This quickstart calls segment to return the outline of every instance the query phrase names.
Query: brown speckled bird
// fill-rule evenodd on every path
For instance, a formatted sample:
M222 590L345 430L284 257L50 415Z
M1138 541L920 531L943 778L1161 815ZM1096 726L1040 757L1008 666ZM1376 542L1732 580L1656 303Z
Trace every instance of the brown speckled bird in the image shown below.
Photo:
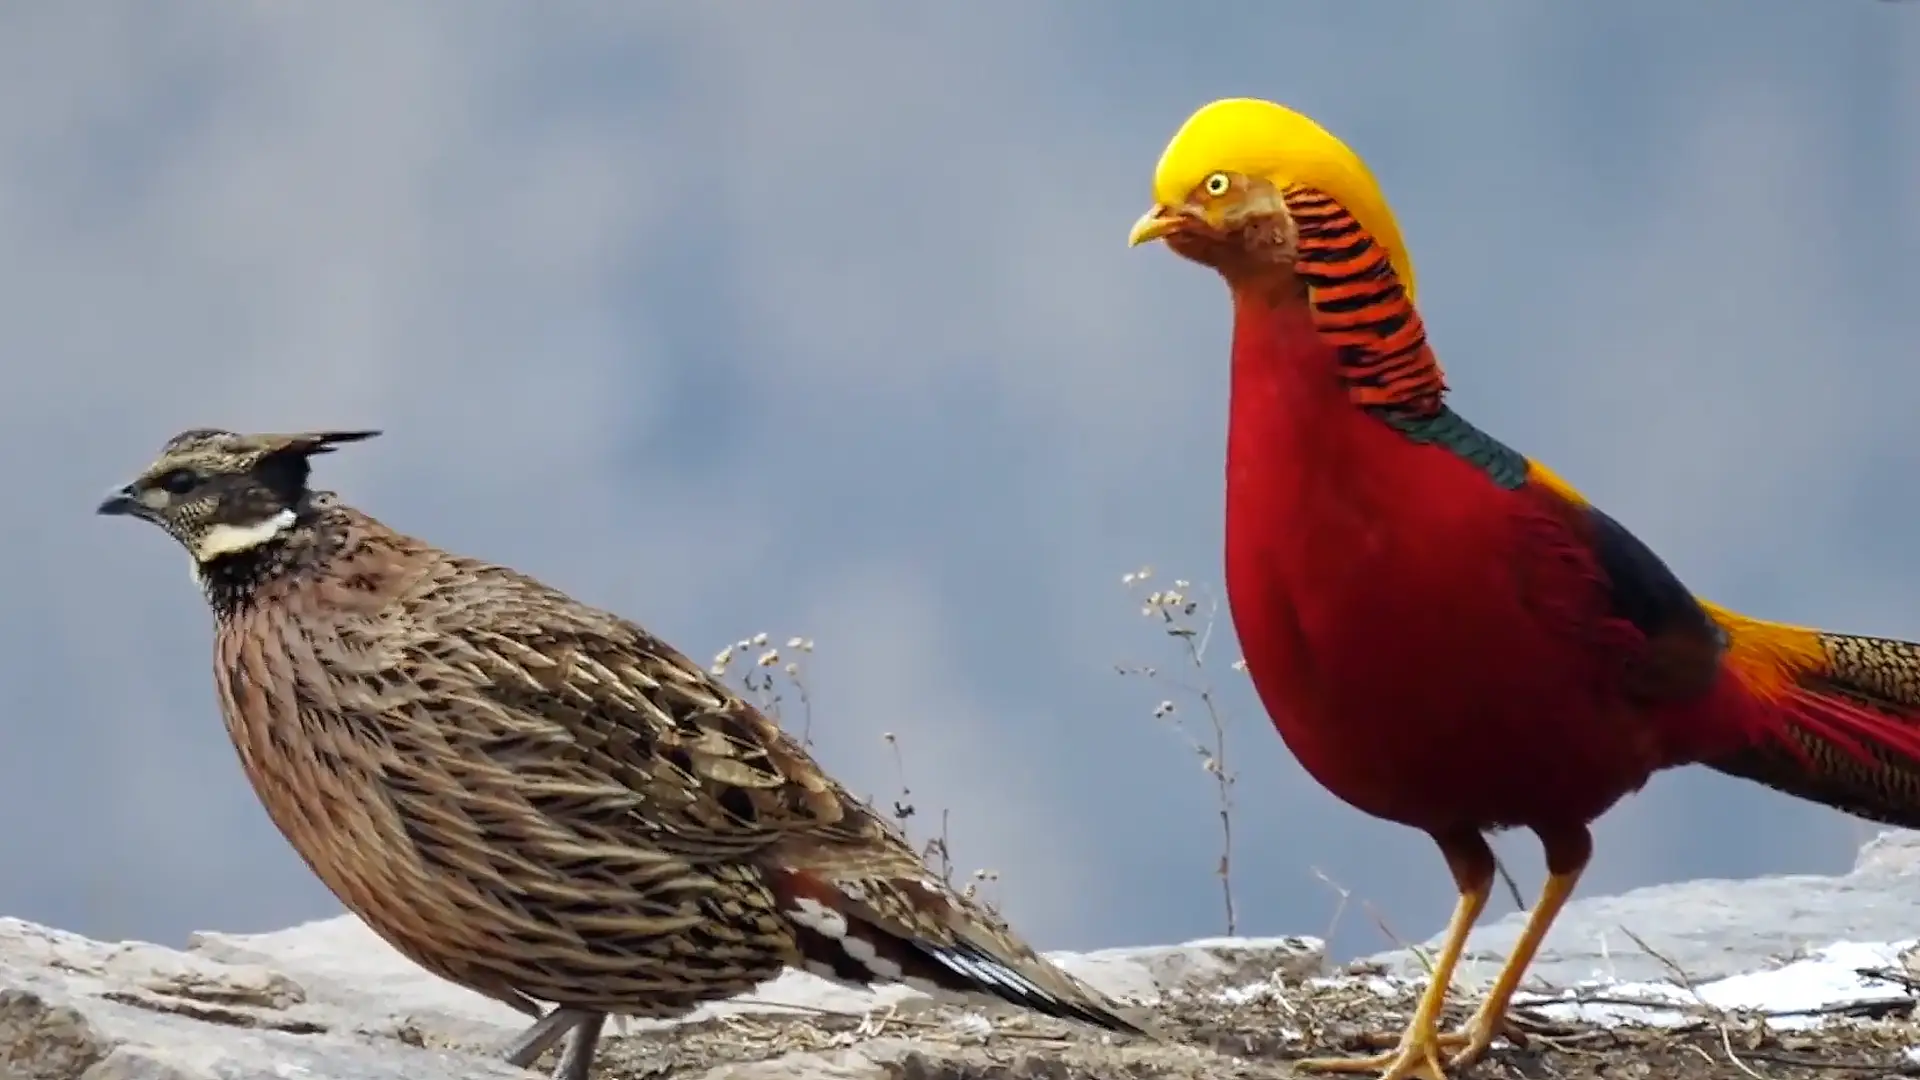
M308 487L309 457L376 434L365 430L252 436L198 428L173 437L151 465L98 509L158 524L186 548L217 624L215 678L223 716L246 773L275 824L338 899L401 953L436 974L540 1018L505 1053L523 1068L566 1037L556 1076L585 1080L607 1014L665 1018L750 989L791 967L858 986L891 980L940 994L989 997L1118 1032L1145 1033L1140 1022L1037 954L996 917L943 884L890 824L832 779L778 726L681 654L629 621L583 604L516 571L436 549Z

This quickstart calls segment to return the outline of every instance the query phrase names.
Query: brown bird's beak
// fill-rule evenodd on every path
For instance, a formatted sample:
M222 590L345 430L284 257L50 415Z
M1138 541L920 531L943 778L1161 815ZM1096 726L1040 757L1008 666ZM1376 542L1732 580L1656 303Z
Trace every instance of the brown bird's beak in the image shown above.
M97 507L96 513L101 515L118 516L137 515L144 509L144 505L134 494L129 486L124 486L111 492Z
M1161 239L1192 226L1197 222L1192 213L1183 207L1172 207L1156 203L1134 223L1128 237L1129 248Z

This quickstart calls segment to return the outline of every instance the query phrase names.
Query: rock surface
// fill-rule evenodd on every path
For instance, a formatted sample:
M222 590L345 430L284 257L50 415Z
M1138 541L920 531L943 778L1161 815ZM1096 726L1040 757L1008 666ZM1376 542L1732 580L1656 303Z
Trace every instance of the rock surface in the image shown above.
M18 920L0 918L0 1080L406 1080L520 1078L531 1075L490 1058L489 1051L526 1025L514 1010L432 977L406 961L351 917L343 916L262 935L198 934L184 952L144 943L103 943ZM1317 940L1286 938L1203 941L1183 946L1112 950L1060 957L1068 966L1116 995L1152 998L1184 985L1302 979L1321 970L1325 953ZM709 1005L678 1024L726 1028L728 1017L829 1011L853 1026L875 1007L911 1016L917 995L900 987L865 995L801 973L790 973L749 996ZM883 1037L795 1051L773 1061L724 1064L685 1075L728 1080L785 1076L883 1077L929 1056L928 1047L907 1039ZM627 1032L661 1031L676 1024L631 1020ZM942 1047L939 1056L965 1063L967 1047Z
M1618 896L1583 898L1570 903L1550 932L1544 950L1532 969L1533 982L1563 987L1586 981L1647 981L1672 979L1671 962L1697 983L1755 970L1788 956L1837 941L1896 941L1920 935L1920 831L1885 831L1861 849L1850 872L1836 876L1797 875L1745 880L1699 880L1637 889ZM1525 913L1514 913L1476 929L1460 971L1459 985L1489 984L1524 925ZM1397 950L1366 958L1394 974L1417 975L1425 969L1409 951ZM1659 956L1651 956L1633 941L1637 936ZM1438 948L1437 935L1425 947Z
M493 1049L525 1024L519 1013L422 973L345 916L262 935L199 934L182 951L138 942L104 943L16 920L0 919L0 1080L527 1080L492 1056ZM1286 1075L1281 1058L1354 1034L1353 1026L1392 1026L1404 1019L1405 989L1373 990L1366 981L1319 979L1326 958L1319 942L1302 938L1204 940L1183 945L1055 955L1062 964L1118 998L1160 1001L1190 1045L1164 1046L1106 1037L1010 1011L989 1017L935 1009L902 987L864 995L794 972L749 996L710 1006L676 1024L636 1022L611 1030L600 1071L604 1080L659 1076L703 1080L1049 1077L1242 1077ZM1883 834L1846 875L1673 885L1578 901L1568 909L1537 970L1561 986L1601 976L1627 980L1668 978L1663 962L1641 954L1619 927L1625 926L1699 980L1762 968L1772 959L1836 940L1895 940L1913 937L1920 924L1920 836ZM1473 976L1488 977L1519 926L1507 918L1476 934ZM1403 953L1374 958L1401 973L1418 974L1418 963ZM1338 983L1338 1009L1322 999Z

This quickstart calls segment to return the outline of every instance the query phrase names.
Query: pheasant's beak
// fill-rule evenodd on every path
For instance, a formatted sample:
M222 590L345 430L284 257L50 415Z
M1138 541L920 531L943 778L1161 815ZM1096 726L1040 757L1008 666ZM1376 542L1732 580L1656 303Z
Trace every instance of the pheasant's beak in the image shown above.
M1132 247L1160 239L1184 230L1198 223L1198 218L1187 208L1156 203L1134 223L1128 237L1128 246Z

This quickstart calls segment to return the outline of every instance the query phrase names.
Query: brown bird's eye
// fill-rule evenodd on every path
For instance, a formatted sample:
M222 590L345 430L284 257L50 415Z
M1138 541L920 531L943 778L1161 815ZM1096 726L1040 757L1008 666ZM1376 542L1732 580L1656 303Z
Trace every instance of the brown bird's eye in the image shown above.
M1208 176L1204 182L1204 188L1207 194L1214 197L1218 197L1227 193L1231 186L1231 178L1225 172L1217 172Z
M193 469L177 468L162 474L153 481L154 486L174 495L181 495L190 491L199 483L200 477Z

